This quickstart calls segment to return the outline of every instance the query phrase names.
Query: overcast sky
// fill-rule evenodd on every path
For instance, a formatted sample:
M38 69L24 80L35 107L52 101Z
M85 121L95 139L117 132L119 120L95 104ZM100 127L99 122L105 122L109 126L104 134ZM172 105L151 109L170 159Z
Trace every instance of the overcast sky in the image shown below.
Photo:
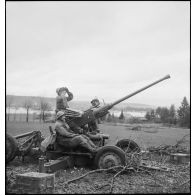
M190 99L190 2L181 1L175 2L95 2L24 2L6 2L6 86L7 94L37 96L56 97L56 87L67 86L74 95L74 100L90 100L95 97L106 102L111 102L136 90L170 73L171 78L133 97L125 102L140 103L159 106L169 106L172 104L179 105L184 96Z

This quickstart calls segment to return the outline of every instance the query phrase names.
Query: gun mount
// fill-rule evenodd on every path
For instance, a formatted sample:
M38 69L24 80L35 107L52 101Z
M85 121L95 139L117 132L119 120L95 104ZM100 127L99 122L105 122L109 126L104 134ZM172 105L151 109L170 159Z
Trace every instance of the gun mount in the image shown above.
M112 103L108 104L94 110L90 109L86 111L84 111L84 114L79 118L73 119L76 124L81 127L89 123L90 122L102 117L106 115L111 108L123 101L145 90L165 80L170 78L170 75L166 75L166 76L144 87L124 97L117 100Z

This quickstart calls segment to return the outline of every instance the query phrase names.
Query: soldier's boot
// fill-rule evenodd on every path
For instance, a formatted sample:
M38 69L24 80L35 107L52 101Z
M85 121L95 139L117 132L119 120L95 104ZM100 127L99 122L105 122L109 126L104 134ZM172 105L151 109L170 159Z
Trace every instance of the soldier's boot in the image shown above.
M96 149L97 147L91 140L88 136L84 135L82 135L87 141L87 142L91 147Z
M98 148L89 138L88 142L90 145L92 147L96 149Z
M81 142L80 145L85 148L89 150L90 152L95 153L97 152L97 149L93 147L89 144L85 142Z

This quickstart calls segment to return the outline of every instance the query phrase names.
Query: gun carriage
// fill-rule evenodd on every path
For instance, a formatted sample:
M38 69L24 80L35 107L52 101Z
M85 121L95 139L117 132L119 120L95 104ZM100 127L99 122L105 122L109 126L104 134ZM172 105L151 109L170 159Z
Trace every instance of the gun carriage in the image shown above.
M114 102L95 109L89 109L83 112L80 117L69 117L70 120L74 121L77 125L85 130L85 136L88 136L99 148L97 153L93 154L87 151L83 148L66 148L58 145L55 141L53 142L51 141L55 134L50 126L50 134L50 143L47 147L45 152L41 150L41 145L43 142L43 138L40 131L35 131L13 137L6 133L6 162L10 162L17 156L22 156L22 157L30 155L31 156L39 157L44 155L48 159L56 159L63 156L70 156L74 157L75 164L82 162L95 165L96 168L105 168L118 165L125 164L125 152L131 153L134 152L141 152L140 148L137 143L132 140L128 139L124 139L120 140L114 145L106 145L105 140L109 139L109 135L97 132L90 128L93 128L89 124L100 118L105 116L112 107L129 98L153 86L160 82L171 77L168 75L136 91ZM28 139L22 144L18 144L17 139L28 137Z

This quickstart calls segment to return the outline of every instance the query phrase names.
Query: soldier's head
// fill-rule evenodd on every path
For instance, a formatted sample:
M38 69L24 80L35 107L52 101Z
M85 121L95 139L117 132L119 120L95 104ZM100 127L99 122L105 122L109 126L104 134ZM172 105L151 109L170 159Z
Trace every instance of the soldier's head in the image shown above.
M65 121L65 113L62 111L58 111L56 117L57 120Z
M99 100L96 98L94 98L91 102L92 106L94 107L98 107L100 104Z
M58 95L59 95L62 96L60 95L65 96L67 92L66 87L60 87L62 88L58 88ZM57 91L57 90L56 89L56 91Z

